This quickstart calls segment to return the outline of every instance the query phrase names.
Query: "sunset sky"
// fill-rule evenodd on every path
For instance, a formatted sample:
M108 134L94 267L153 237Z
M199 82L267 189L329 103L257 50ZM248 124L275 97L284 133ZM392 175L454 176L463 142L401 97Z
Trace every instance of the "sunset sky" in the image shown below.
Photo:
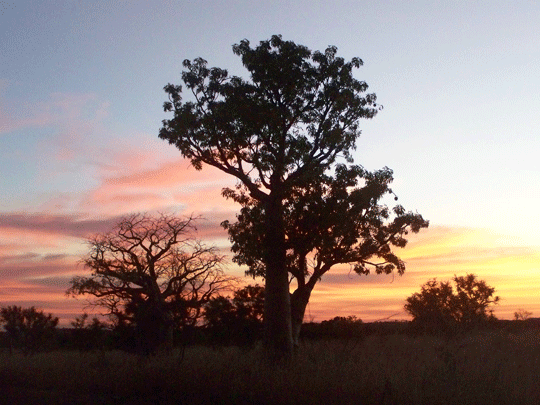
M331 271L316 288L307 311L308 320L320 321L339 315L354 315L368 322L384 318L408 319L403 309L404 299L430 278L444 279L472 272L495 287L502 300L494 314L507 320L521 307L540 317L540 57L539 2L525 1L167 1L136 1L14 0L0 2L0 305L36 306L61 318L63 326L82 312L85 302L64 296L71 277L88 271L79 263L87 248L83 240L94 233L107 231L124 214L145 211L202 215L199 237L228 251L227 233L218 226L223 219L232 220L239 207L221 197L219 190L236 182L211 167L196 172L175 148L157 138L162 120L171 116L163 112L164 84L181 82L182 60L203 57L212 66L227 68L231 74L246 77L246 72L230 47L246 37L254 45L276 33L316 51L336 44L340 57L360 57L365 63L354 75L368 84L384 108L373 120L361 122L362 134L354 154L355 162L371 170L388 166L395 172L393 189L406 209L420 212L430 223L430 228L411 238L408 247L397 253L408 263L405 276L356 276L345 266ZM243 270L229 264L230 273L242 276Z

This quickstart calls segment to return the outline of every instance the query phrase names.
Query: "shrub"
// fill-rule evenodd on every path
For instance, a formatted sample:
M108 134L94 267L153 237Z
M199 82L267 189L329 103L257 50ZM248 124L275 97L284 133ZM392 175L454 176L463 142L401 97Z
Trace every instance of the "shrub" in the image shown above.
M216 343L233 343L243 345L253 344L260 337L262 329L262 321L264 309L264 287L257 285L249 285L239 290L235 291L232 299L226 297L220 296L212 298L205 306L204 316L206 329L210 334L211 340Z
M8 337L10 345L10 349L17 348L21 348L25 353L34 352L46 346L50 341L54 335L59 319L51 314L45 315L42 311L38 311L34 306L26 309L16 306L9 306L0 309L0 321L3 325Z
M455 290L450 281L438 283L436 279L430 280L423 285L420 292L408 297L404 309L413 316L413 322L419 325L437 329L447 330L458 325L468 325L477 324L494 318L493 311L489 309L489 305L498 303L500 297L493 297L495 289L487 285L485 281L477 279L477 275L471 274L461 277L455 276L452 280L455 285Z

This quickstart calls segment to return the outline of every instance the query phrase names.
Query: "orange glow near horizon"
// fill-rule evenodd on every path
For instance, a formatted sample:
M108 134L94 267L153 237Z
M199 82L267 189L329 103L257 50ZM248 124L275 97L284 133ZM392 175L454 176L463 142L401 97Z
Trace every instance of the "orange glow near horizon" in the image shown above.
M496 288L496 294L501 297L501 303L494 308L497 317L509 320L520 307L532 312L534 317L540 315L540 301L537 296L540 289L540 248L512 245L515 241L484 230L433 226L417 235L410 235L408 247L395 251L406 263L405 275L356 275L347 265L337 266L328 272L316 286L307 309L305 321L313 320L317 322L337 316L354 315L365 321L373 321L383 319L409 319L402 307L406 298L420 289L420 285L429 279L448 280L455 275L474 274ZM83 238L72 235L61 234L58 229L17 229L11 226L0 228L0 238L10 242L0 245L0 305L11 305L36 306L61 318L60 325L68 326L70 321L85 311L86 302L84 298L76 300L65 296L71 277L88 272L80 263L80 258L84 250ZM218 243L230 257L224 231L219 228L217 219L201 223L200 236L210 243ZM241 276L243 271L229 261L228 268L232 274ZM245 284L258 282L246 277Z
M314 289L306 316L315 318L316 322L336 316L354 315L366 321L373 321L392 316L392 319L410 319L403 307L406 297L420 290L420 286L430 279L449 280L455 275L461 276L472 272L497 290L495 294L501 297L501 303L494 307L495 315L502 319L511 319L516 311L521 308L531 311L534 316L540 316L540 248L513 246L505 238L491 234L487 231L458 228L434 227L411 237L410 245L397 253L406 263L407 267L404 276L380 275L360 276L350 272L347 267L336 268L329 272L335 280L338 275L343 275L346 281L332 283L324 278Z

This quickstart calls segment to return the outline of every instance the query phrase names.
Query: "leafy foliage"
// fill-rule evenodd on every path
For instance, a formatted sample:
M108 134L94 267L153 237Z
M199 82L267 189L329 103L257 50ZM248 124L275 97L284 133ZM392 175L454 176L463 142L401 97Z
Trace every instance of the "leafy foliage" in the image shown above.
M319 280L334 264L352 263L357 274L369 274L371 268L378 274L388 274L395 270L401 275L405 269L405 264L391 251L391 246L404 247L407 242L405 238L409 231L416 233L430 224L418 213L407 212L400 204L391 209L378 202L387 194L393 193L389 186L393 179L391 170L387 168L374 172L369 172L358 166L337 165L334 176L325 175L305 188L294 188L284 204L284 212L288 270L297 280L304 279L307 274ZM234 261L241 265L249 265L247 275L265 277L265 267L262 253L264 241L264 207L259 204L252 204L243 206L235 224L225 220L222 224L228 231L233 245ZM378 262L369 260L375 257L380 258Z
M374 172L369 172L358 166L337 165L333 175L325 175L305 188L294 188L289 197L284 200L284 211L286 258L287 270L296 282L297 289L293 292L291 300L292 307L294 339L298 343L299 325L302 321L311 291L319 280L336 264L350 264L357 274L369 274L372 270L377 274L388 274L396 270L400 276L405 270L405 264L394 252L392 247L404 247L407 242L406 235L410 232L416 233L429 224L420 214L406 211L400 204L391 209L379 202L387 195L391 193L392 171L387 168ZM233 261L248 266L247 274L254 277L266 277L266 268L264 258L265 231L264 208L261 204L255 202L244 205L234 224L226 221L221 224L228 230L234 254Z
M45 315L43 311L39 311L35 307L25 308L17 306L9 306L0 309L0 322L3 326L7 334L12 348L22 348L26 353L37 351L45 345L48 339L52 338L59 319L51 314Z
M445 328L455 324L471 324L493 319L493 311L488 308L492 304L497 304L500 298L497 296L493 297L495 289L487 285L485 281L477 279L477 275L471 274L462 277L455 276L452 280L455 285L455 290L450 281L438 283L436 279L430 280L423 285L420 293L415 293L407 299L404 307L413 317L413 321L419 324L435 326Z
M182 86L168 84L165 88L170 100L164 104L165 111L174 111L174 119L164 121L159 136L173 144L191 161L195 168L200 169L203 163L214 166L238 178L254 199L263 200L269 195L265 191L284 190L326 169L341 155L350 159L350 152L359 133L358 122L360 118L371 118L378 112L375 94L363 94L368 88L366 83L354 79L351 72L363 63L358 57L348 62L336 56L337 47L328 47L325 52L311 52L307 47L283 40L281 36L275 35L269 40L262 41L258 47L252 49L247 39L233 46L233 52L242 58L242 62L250 74L250 80L228 75L228 71L220 68L208 68L206 60L198 58L193 61L185 60L182 64L187 70L182 73L182 81L195 97L195 101L182 102ZM243 194L235 194L241 200Z

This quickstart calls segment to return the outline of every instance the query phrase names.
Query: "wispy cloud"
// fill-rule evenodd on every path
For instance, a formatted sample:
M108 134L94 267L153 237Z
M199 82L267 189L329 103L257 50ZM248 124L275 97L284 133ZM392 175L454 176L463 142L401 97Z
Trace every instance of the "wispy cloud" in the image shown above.
M15 232L27 235L32 234L42 234L48 237L57 235L79 237L86 237L94 233L105 231L118 221L119 216L97 219L82 218L82 215L59 215L37 214L15 213L5 213L0 218L0 231L4 235L11 231L13 236Z
M27 128L55 127L59 129L63 140L67 141L76 134L81 135L91 130L108 115L109 102L101 100L94 94L88 93L84 94L72 93L51 93L46 100L33 103L12 100L8 103L3 96L8 84L5 80L0 82L0 134L16 131ZM65 149L59 153L65 153Z
M222 187L234 185L234 181L228 176L216 169L208 167L201 171L194 170L186 159L177 159L173 161L165 161L150 168L131 165L129 172L124 168L121 173L113 172L103 173L100 179L100 185L89 192L81 201L79 210L90 211L127 212L153 210L167 210L182 211L204 215L204 212L237 208L221 196Z

